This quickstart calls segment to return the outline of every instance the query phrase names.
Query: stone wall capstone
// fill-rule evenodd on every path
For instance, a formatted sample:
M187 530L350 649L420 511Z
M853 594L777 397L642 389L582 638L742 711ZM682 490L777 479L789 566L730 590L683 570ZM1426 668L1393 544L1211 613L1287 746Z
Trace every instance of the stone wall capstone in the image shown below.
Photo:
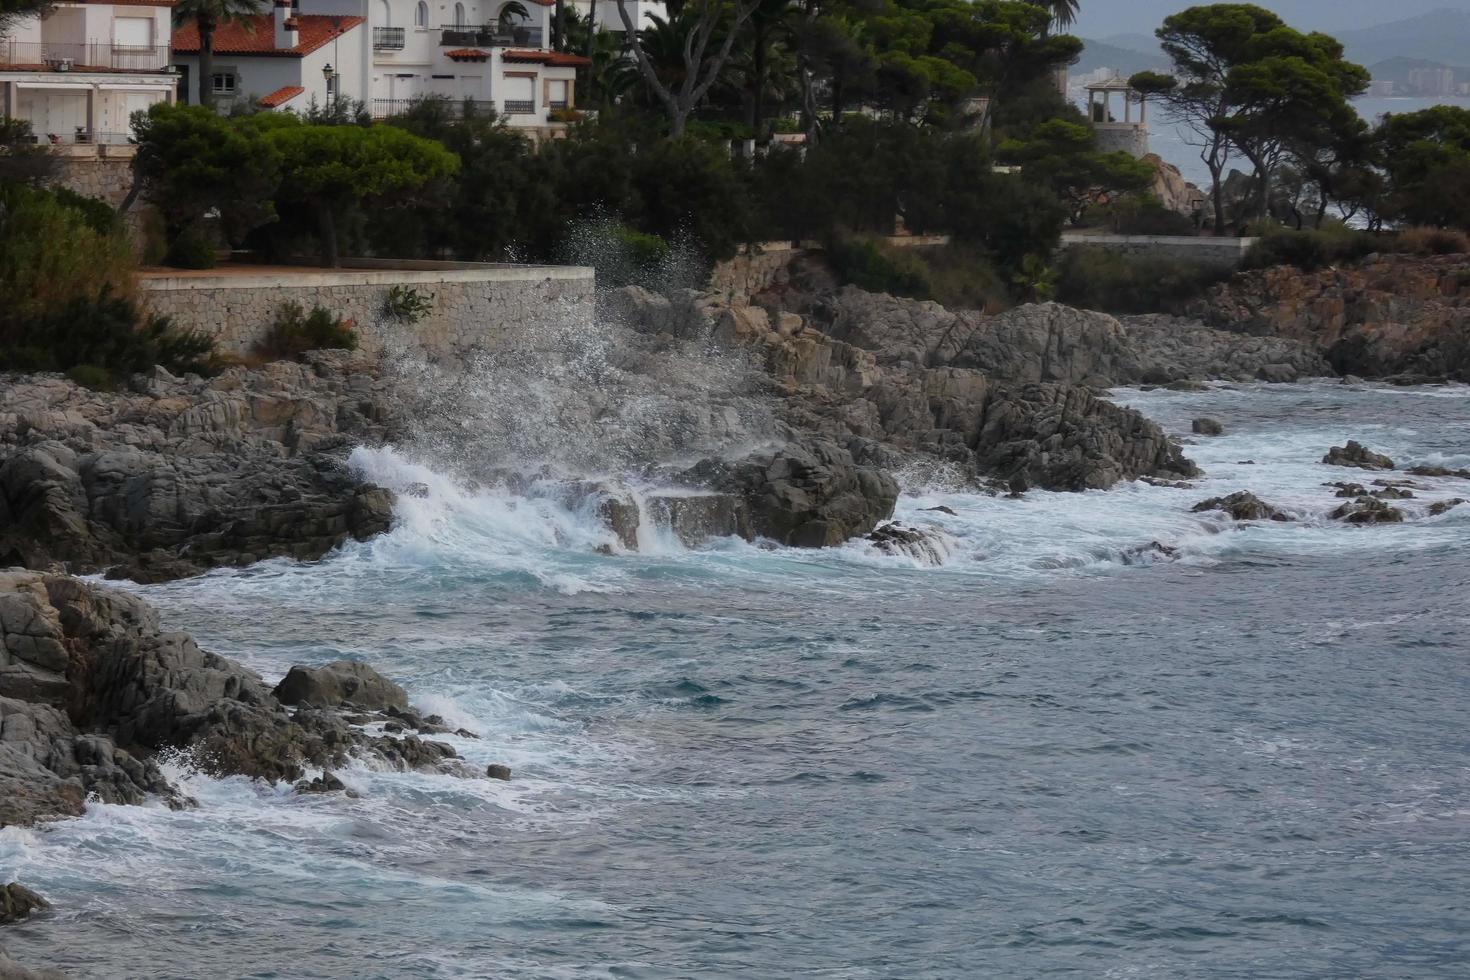
M180 327L199 330L213 337L220 353L246 358L268 334L284 304L298 303L306 313L317 306L353 322L361 349L373 353L414 350L436 359L534 336L538 330L591 324L594 316L594 270L582 267L501 266L456 264L452 268L426 269L431 263L412 263L417 269L325 270L272 269L253 272L238 267L226 273L146 273L139 278L140 292L151 312L171 317ZM388 294L395 285L413 288L432 300L430 313L413 325L387 313Z

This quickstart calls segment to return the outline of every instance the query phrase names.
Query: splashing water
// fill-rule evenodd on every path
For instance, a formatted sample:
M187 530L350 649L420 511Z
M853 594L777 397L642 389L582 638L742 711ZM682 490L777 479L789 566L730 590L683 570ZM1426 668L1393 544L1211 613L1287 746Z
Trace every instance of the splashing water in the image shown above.
M316 563L275 562L139 590L175 625L274 680L294 663L363 658L405 684L414 703L484 737L447 739L472 762L511 764L512 782L379 772L359 764L340 774L362 798L323 797L172 769L200 808L94 806L83 819L0 835L0 869L53 899L56 912L6 931L5 946L25 963L61 965L76 977L215 976L387 977L1169 975L1452 976L1470 954L1470 924L1454 902L1464 878L1470 785L1463 759L1465 650L1470 641L1470 504L1429 517L1430 502L1470 494L1470 481L1420 477L1403 525L1357 529L1331 520L1333 481L1374 476L1320 465L1325 449L1353 437L1407 465L1470 466L1470 387L1402 389L1316 384L1115 393L1180 436L1199 414L1220 419L1226 434L1188 446L1208 475L1189 490L1133 484L1100 494L1028 493L1022 500L964 494L935 473L907 473L898 518L945 535L949 557L935 568L858 543L820 552L766 549L735 540L598 554L612 539L598 516L557 488L572 477L536 473L513 485L477 478L515 444L537 469L559 457L559 444L491 433L447 467L432 444L356 451L353 465L401 494L395 529ZM1300 520L1244 526L1190 510L1197 501L1246 488ZM638 460L638 440L617 432L578 461L604 470ZM546 393L582 425L572 393Z

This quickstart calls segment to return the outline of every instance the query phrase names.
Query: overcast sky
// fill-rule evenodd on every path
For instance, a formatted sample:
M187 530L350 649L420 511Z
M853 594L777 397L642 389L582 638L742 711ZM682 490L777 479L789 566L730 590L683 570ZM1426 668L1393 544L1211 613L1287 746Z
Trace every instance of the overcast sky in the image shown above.
M1259 5L1272 10L1295 27L1326 31L1362 28L1446 8L1470 10L1470 0L1255 0ZM1080 20L1073 32L1083 37L1100 38L1119 33L1151 33L1166 16L1191 5L1192 0L1080 0Z

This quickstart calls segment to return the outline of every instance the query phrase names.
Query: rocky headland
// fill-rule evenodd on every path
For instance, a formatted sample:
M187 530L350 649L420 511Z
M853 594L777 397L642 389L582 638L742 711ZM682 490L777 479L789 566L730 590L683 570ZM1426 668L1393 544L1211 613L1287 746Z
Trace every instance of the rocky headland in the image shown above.
M1421 256L1386 254L1369 257L1356 264L1307 272L1284 266L1243 273L1210 290L1192 311L1207 325L1233 332L1298 341L1320 352L1336 373L1373 378L1401 377L1408 382L1438 379L1470 381L1470 255Z

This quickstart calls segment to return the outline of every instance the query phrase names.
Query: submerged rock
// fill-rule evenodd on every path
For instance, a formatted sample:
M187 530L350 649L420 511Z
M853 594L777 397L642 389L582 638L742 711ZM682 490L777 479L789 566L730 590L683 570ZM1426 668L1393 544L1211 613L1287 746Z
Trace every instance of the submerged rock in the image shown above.
M943 565L950 555L949 539L937 531L913 527L891 522L878 527L866 537L877 550L886 554L906 557L925 565L936 566Z
M1198 503L1191 509L1196 513L1215 511L1223 511L1236 521L1261 521L1266 520L1280 522L1291 521L1290 517L1245 490L1225 497L1213 498Z
M1384 455L1375 453L1355 440L1351 440L1344 446L1331 448L1321 461L1324 465L1359 468L1369 470L1391 470L1395 468L1393 460Z
M509 766L502 764L491 764L487 766L485 774L487 778L508 781L512 778L512 771Z
M1414 466L1407 471L1410 475L1426 477L1441 477L1470 479L1470 470L1462 469L1452 469L1440 466Z
M1401 523L1406 519L1403 510L1392 507L1383 501L1372 497L1365 497L1343 505L1332 512L1331 517L1348 523L1361 525L1366 524Z
M17 882L13 882L0 888L0 924L12 923L27 918L35 911L47 909L51 906L42 896Z
M1178 560L1180 553L1178 549L1154 540L1146 545L1138 546L1127 549L1122 553L1121 558L1122 563L1128 566L1153 564L1163 561L1171 561Z
M1458 506L1467 503L1463 498L1452 498L1446 500L1438 501L1430 505L1427 512L1431 516L1439 516Z
M1197 435L1216 436L1222 435L1224 430L1222 424L1215 419L1204 417L1193 419L1191 424L1193 433Z

